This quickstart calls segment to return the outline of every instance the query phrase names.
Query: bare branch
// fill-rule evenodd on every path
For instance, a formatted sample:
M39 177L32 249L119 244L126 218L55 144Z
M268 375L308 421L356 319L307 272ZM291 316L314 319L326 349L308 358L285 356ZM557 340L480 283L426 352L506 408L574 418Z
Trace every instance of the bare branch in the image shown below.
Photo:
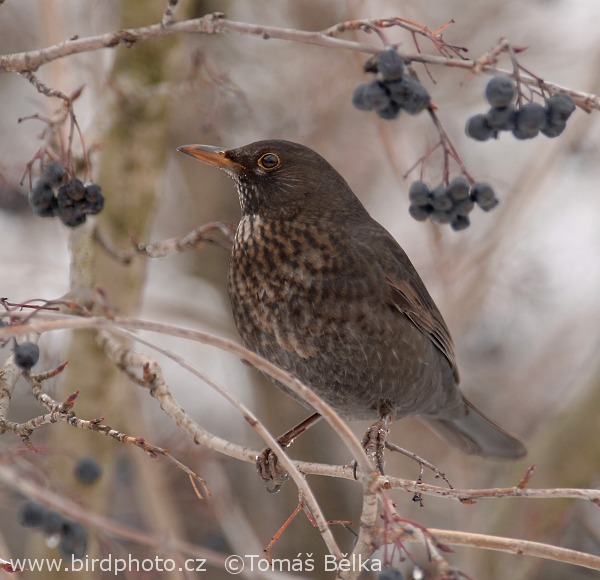
M373 27L396 25L400 22L410 22L399 18L377 19L359 21L351 21L352 27L345 23L341 23L323 32L315 32L245 23L225 19L224 14L216 12L200 18L171 23L167 26L160 23L140 28L127 29L84 38L74 38L52 46L32 51L0 56L0 72L24 72L37 70L40 66L57 59L76 54L123 45L128 46L152 39L180 33L211 34L232 33L242 35L259 37L265 40L276 39L309 44L330 48L349 50L369 54L377 54L382 48L370 44L336 38L332 36L334 30L338 31L354 27L366 30ZM495 52L489 52L477 59L454 58L442 50L451 46L436 41L436 46L443 55L432 55L420 53L402 53L402 57L407 63L416 62L427 64L460 68L468 71L511 74L512 72L495 66ZM575 90L543 80L544 88L551 92L562 92L571 96L585 109L600 109L600 96ZM528 86L539 86L540 79L531 75L520 75L520 82ZM438 37L434 31L425 35L433 42ZM423 27L418 27L421 32L428 30ZM357 27L356 22L363 24Z

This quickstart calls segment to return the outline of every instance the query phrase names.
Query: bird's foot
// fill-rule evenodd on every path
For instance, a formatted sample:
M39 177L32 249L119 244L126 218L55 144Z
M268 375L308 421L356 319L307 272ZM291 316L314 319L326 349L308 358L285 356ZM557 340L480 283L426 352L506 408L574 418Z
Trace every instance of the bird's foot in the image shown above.
M265 483L267 490L271 493L277 493L285 482L289 479L289 473L281 467L277 456L270 448L266 448L257 458L256 464L258 472Z
M272 449L266 448L257 458L256 465L259 474L266 483L267 490L271 493L275 493L279 491L281 487L290 477L288 472L279 465L279 461L277 456ZM279 437L277 441L281 448L286 449L293 443L296 438L320 420L321 416L317 413L314 413L291 429Z
M379 420L369 427L362 441L362 445L367 455L381 474L384 475L384 455L385 443L389 430L389 425L391 418L387 413Z

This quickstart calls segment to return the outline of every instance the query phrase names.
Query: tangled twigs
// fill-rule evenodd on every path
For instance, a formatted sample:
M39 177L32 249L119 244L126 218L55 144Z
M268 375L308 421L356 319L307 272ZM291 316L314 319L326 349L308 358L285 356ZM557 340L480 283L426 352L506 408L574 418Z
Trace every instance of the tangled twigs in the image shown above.
M410 555L404 543L411 541L421 541L425 546L430 559L436 568L436 578L457 578L465 574L452 568L442 554L452 552L450 548L441 542L430 530L418 523L399 516L394 505L387 496L380 494L383 510L381 516L383 523L383 529L379 537L379 541L387 544L391 542L400 550Z
M361 30L367 32L376 31L381 28L400 27L410 32L413 38L416 48L420 52L416 36L420 35L430 40L438 52L448 58L452 58L452 54L464 58L461 53L467 51L466 47L451 45L442 39L442 31L455 22L452 20L432 31L427 27L410 20L398 17L366 20L354 20L341 23L335 25L322 31L323 34L333 37L350 30Z
M89 161L82 133L73 108L73 102L82 94L83 86L79 87L69 96L61 91L49 87L45 84L31 71L25 71L20 73L42 94L48 97L54 97L63 100L70 123L66 151L62 151L62 156L66 159L68 168L70 173L74 175L75 169L74 162L72 158L72 149L75 130L77 131L81 145L86 167L89 168ZM59 127L65 119L64 117L55 122L49 122ZM58 142L62 144L60 138Z
M165 449L148 443L144 438L131 436L114 429L103 423L103 418L88 420L78 418L72 410L81 391L77 390L67 397L65 401L59 403L42 390L42 382L57 375L64 370L68 362L64 362L55 369L41 373L33 374L24 371L22 375L29 384L36 399L48 412L22 423L15 423L4 419L4 415L0 415L0 434L7 432L12 432L18 435L27 447L36 450L30 440L30 436L35 430L44 425L60 422L65 422L78 429L94 431L125 444L133 445L141 449L152 458L164 457L188 475L192 481L195 489L200 497L202 497L201 488L207 495L211 494L204 479L188 467L177 460Z

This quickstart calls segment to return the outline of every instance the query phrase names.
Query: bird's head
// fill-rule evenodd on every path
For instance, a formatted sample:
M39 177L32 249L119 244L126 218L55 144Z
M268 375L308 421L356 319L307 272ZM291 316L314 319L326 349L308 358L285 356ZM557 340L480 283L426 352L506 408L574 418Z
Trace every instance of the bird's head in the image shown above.
M307 218L313 216L362 214L365 210L341 175L322 157L310 148L292 142L279 140L264 140L241 147L227 150L222 148L203 145L190 145L179 147L178 150L204 162L224 170L234 179L237 187L243 215L256 214L263 217L292 218L301 215Z

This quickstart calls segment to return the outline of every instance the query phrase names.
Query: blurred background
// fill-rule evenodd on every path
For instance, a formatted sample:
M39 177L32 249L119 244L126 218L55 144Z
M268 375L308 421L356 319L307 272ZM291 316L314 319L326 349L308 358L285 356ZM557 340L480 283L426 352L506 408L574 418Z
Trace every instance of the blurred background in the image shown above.
M192 142L234 147L267 137L303 142L322 154L345 178L368 209L401 243L425 281L453 333L464 390L475 404L525 442L530 454L515 465L460 456L413 418L393 424L390 439L432 461L459 488L515 486L530 464L537 464L531 487L596 487L600 482L600 209L600 115L577 110L561 138L517 141L505 133L496 141L477 143L463 135L467 117L486 110L483 91L489 76L471 76L460 69L414 66L439 109L439 116L474 178L492 183L502 204L490 214L475 210L470 229L460 232L414 221L408 214L407 187L419 174L403 175L438 138L426 113L389 122L351 107L352 90L367 79L361 68L367 55L290 42L226 34L175 36L68 57L42 67L37 74L47 84L68 94L85 85L74 107L91 157L94 180L101 185L108 201L99 223L124 247L130 230L151 241L181 236L204 222L239 220L239 206L233 183L221 172L178 154L175 147ZM253 467L192 445L146 393L108 367L89 336L57 333L42 336L39 368L48 369L69 358L68 372L46 384L59 400L77 388L83 390L75 412L84 418L104 417L110 425L164 447L207 479L214 496L199 502L186 476L165 462L151 461L139 450L58 424L37 431L32 441L46 452L20 456L18 468L29 478L120 524L144 529L161 540L162 553L170 557L169 537L217 552L259 554L297 505L297 490L289 482L278 495L267 494ZM230 20L315 31L352 19L400 16L434 29L454 18L443 37L476 59L505 35L514 45L528 47L518 60L545 80L593 94L600 93L597 32L600 4L591 0L389 1L256 0L200 1L181 1L179 20L222 10ZM71 289L70 259L81 240L55 220L33 218L26 202L28 184L18 185L26 165L39 147L43 122L16 120L35 113L52 116L61 103L38 94L32 85L15 73L0 75L0 294L16 301L59 298ZM211 245L161 260L140 260L127 270L94 250L94 282L106 291L108 303L123 313L208 331L237 340L226 293L228 252L219 246ZM393 491L399 514L427 526L501 535L549 543L600 554L600 512L590 501L498 499L467 505L426 496L422 507L407 492ZM82 37L159 22L166 2L122 0L8 0L0 6L0 54L38 49L78 35ZM191 360L241 398L277 436L305 417L306 411L233 357L202 345L159 337L160 343ZM263 444L241 417L209 388L158 356L177 400L200 425L222 437L261 450ZM590 570L480 550L457 548L447 559L472 578L512 579L594 578ZM59 556L40 533L18 524L22 495L0 486L0 557ZM358 523L361 493L357 483L310 477L327 518ZM342 464L350 460L346 449L326 424L318 424L292 447L293 458ZM272 557L293 558L300 552L313 553L318 563L326 550L316 529L300 514L273 548ZM122 541L103 529L89 528L91 554L154 556L156 549ZM93 456L103 467L102 480L90 490L72 476L73 463L82 456ZM41 412L24 382L13 395L9 418L22 422ZM420 474L415 462L387 455L388 474L413 479ZM426 553L410 545L411 558L394 562L410 579L416 564L427 571ZM393 28L385 34L406 53L415 52L409 33ZM0 438L0 455L14 458L20 442L11 434ZM424 174L432 185L441 179L441 158L432 157ZM354 535L340 525L333 532L343 548L351 551ZM349 32L344 37L378 45L377 36ZM223 569L212 567L210 578L228 578ZM356 422L351 426L360 437L368 424ZM422 51L433 54L433 46L421 39ZM303 577L333 577L316 570ZM162 572L144 578L183 576ZM425 481L441 484L426 472Z

